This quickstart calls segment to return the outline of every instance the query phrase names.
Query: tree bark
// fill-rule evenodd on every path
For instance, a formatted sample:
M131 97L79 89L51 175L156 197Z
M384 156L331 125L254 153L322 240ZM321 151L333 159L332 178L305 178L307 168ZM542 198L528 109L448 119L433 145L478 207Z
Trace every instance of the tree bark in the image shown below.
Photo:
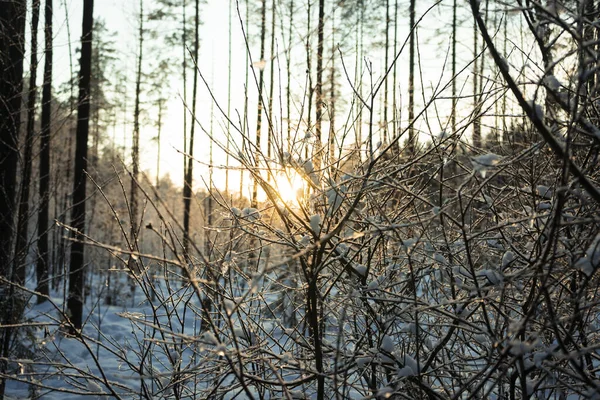
M130 190L130 202L131 246L133 251L137 246L137 241L138 225L137 227L138 213L137 184L139 180L139 154L140 120L140 104L142 64L143 58L143 43L144 37L143 24L144 18L143 1L140 0L139 5L140 9L138 39L139 51L137 61L136 84L134 115L134 125L132 149L132 176Z
M315 128L316 142L315 167L317 171L321 168L322 146L322 113L324 100L322 87L323 85L323 63L324 41L324 16L325 0L319 0L318 20L317 31L318 38L317 41L317 63L315 95Z
M15 205L15 190L18 155L18 136L21 123L21 99L25 42L26 0L0 1L0 99L0 165L0 276L9 278L14 229ZM15 286L8 287L0 286L1 299L7 302L1 321L8 324L12 323L14 317L11 310L14 306L13 296L10 295ZM1 347L0 356L5 359L9 356L9 352L12 330L7 328L0 331ZM4 396L6 385L6 378L0 378L0 399ZM7 368L6 360L0 360L0 375L5 375Z
M198 76L198 68L197 64L199 49L199 0L195 0L194 51L194 71L192 97L192 111L193 117L190 131L189 150L189 157L187 161L187 168L184 180L183 196L184 206L184 230L183 245L186 255L189 255L189 240L190 218L193 175L193 159L194 147L195 123L194 118L196 113Z
M37 291L44 295L49 295L48 282L49 253L48 240L49 199L50 165L51 108L52 96L52 70L53 58L52 39L53 31L52 27L53 9L53 4L52 0L46 0L45 7L45 59L44 74L42 94L42 114L41 118L42 126L40 141L40 181L39 186L40 204L40 208L38 216L38 255L36 267L37 287ZM44 297L38 295L38 303L44 302Z
M18 208L18 215L14 267L13 280L21 284L25 283L26 269L26 260L29 249L28 233L29 211L29 198L32 162L32 151L34 136L35 114L35 108L37 97L37 89L36 85L38 61L37 61L38 31L40 0L33 0L32 7L31 38L30 73L27 104L27 120L20 188Z
M69 286L67 304L67 308L72 325L71 334L76 334L76 331L82 328L83 312L84 262L84 251L83 234L85 230L86 192L86 177L89 127L90 101L90 83L91 73L93 12L94 0L84 0L83 7L83 18L82 27L80 69L78 78L79 86L79 94L76 142L72 219L72 226L74 230L74 241L71 247L71 256L69 274Z
M255 146L256 150L255 161L256 173L258 173L259 161L261 145L262 114L263 106L262 94L264 83L264 67L262 64L264 62L265 52L266 22L266 0L261 0L261 22L260 45L260 57L259 61L261 65L259 69L259 78L258 97L257 114L256 137ZM255 177L253 181L252 197L250 206L256 208L258 202L257 198L258 192L258 181Z
M414 79L415 57L415 2L417 0L410 0L409 11L409 29L411 29L409 40L409 79L408 90L409 94L408 107L408 120L409 125L408 132L409 134L407 148L409 155L413 155L415 151L415 144L414 115L415 115L414 108Z
M3 100L0 104L0 262L0 276L8 276L11 257L14 231L15 203L15 190L18 154L18 136L21 123L21 99L25 42L26 0L18 1L2 1L0 9L0 96Z

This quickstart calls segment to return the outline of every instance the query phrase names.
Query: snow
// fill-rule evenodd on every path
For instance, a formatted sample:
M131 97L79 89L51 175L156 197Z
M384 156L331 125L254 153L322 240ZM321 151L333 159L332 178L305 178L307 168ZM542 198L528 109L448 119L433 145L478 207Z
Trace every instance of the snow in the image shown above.
M555 76L551 74L549 74L544 77L543 81L547 88L551 89L552 90L558 90L562 86L561 84Z
M354 267L355 270L360 276L365 277L367 273L367 267L364 265L359 264Z
M509 266L515 259L515 256L513 252L509 250L503 254L502 261L502 270L503 270Z
M383 351L392 354L395 348L395 347L393 339L388 335L384 335L381 341L380 349Z
M474 172L478 173L484 178L489 170L496 166L502 161L503 157L493 153L487 153L479 156L471 157L471 163L473 167Z

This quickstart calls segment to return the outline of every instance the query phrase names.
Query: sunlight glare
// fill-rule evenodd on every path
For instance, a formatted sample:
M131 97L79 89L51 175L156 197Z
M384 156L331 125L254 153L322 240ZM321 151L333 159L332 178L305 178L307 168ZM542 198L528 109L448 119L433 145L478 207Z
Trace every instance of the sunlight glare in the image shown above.
M276 178L275 185L280 197L282 201L288 204L298 204L304 190L304 184L303 180L296 171L289 169L279 173Z

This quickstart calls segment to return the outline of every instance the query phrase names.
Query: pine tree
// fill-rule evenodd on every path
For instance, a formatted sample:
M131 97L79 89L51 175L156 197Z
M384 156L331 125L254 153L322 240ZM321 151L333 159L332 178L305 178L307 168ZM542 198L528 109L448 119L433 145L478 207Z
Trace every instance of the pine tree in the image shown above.
M83 290L85 273L83 233L85 232L86 186L86 177L89 128L90 102L90 89L92 48L93 14L94 0L84 0L83 13L79 80L79 96L77 126L73 197L72 220L71 224L74 230L74 241L71 247L71 256L69 272L69 284L67 306L70 320L72 324L71 333L76 335L76 331L82 328L83 316Z

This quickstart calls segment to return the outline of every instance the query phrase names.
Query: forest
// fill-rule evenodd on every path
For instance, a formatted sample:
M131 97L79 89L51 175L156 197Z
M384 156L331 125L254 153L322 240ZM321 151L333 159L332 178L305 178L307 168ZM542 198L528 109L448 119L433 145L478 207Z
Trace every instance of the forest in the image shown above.
M0 398L9 399L524 399L600 399L600 239L600 1L594 0L291 0L0 0Z

